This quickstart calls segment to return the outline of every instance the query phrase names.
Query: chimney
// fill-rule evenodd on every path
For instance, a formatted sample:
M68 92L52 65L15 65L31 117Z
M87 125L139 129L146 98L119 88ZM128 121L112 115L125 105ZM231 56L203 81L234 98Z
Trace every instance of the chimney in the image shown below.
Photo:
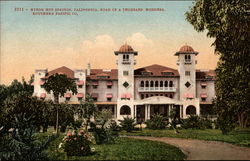
M87 65L87 75L90 75L91 68L91 64L89 62Z

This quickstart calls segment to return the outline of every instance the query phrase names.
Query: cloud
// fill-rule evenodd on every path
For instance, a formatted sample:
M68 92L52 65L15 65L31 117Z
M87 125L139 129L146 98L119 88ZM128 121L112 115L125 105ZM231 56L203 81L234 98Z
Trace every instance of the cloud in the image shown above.
M144 51L148 51L149 49L153 49L151 48L155 45L154 42L150 39L149 39L143 34L139 32L135 33L134 33L130 36L126 38L126 42L131 45L131 46L137 50Z
M91 63L94 68L103 68L103 67L107 68L111 68L115 64L115 60L114 51L117 50L117 46L115 43L114 39L110 35L104 34L105 35L100 35L96 36L94 40L92 42L91 40L87 40L83 41L81 47L80 52L78 56L79 59L83 61L80 62L83 64Z

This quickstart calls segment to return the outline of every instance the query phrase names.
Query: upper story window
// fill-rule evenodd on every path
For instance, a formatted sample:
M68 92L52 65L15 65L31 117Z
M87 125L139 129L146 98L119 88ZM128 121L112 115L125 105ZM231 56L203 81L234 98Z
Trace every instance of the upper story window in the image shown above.
M191 55L185 55L185 63L191 63Z
M152 72L146 71L142 71L141 74L144 75L152 75Z
M99 84L98 81L93 81L92 84L93 88L97 88Z
M162 75L171 76L169 75L174 75L174 73L172 72L162 72Z
M144 87L144 81L141 81L140 83L140 87Z
M173 87L173 81L170 81L169 83L169 87Z
M123 57L123 61L128 61L129 59L129 55L128 54L124 54Z
M190 76L190 71L185 71L185 76Z
M123 71L123 75L126 76L130 75L129 74L129 71Z

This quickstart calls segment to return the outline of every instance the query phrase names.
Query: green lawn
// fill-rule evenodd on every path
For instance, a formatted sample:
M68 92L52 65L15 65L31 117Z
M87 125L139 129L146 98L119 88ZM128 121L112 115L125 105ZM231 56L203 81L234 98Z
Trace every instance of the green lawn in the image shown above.
M129 138L117 138L116 142L112 144L96 145L90 146L95 148L95 152L93 155L81 157L67 157L63 150L58 149L58 146L62 140L65 135L61 135L60 137L50 143L47 152L49 158L55 160L185 160L185 155L179 149L173 146L164 143L151 141L133 139ZM43 139L48 133L44 134L40 133L39 139Z
M156 130L144 129L141 131L134 131L130 133L128 133L124 131L120 132L120 135L126 135L145 136L164 137L168 137L187 138L196 139L214 141L219 141L226 142L243 146L250 147L250 129L241 129L235 130L226 135L223 135L220 130L214 130L210 129L204 130L198 130L192 129L180 130L179 129L180 133L175 133L174 130Z

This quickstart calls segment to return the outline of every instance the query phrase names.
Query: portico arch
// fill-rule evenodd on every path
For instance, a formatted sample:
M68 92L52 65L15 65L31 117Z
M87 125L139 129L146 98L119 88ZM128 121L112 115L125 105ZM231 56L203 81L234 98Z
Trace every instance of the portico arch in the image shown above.
M120 109L120 115L131 115L131 110L129 106L125 105L123 105Z
M189 115L196 115L196 107L192 105L189 105L186 109L186 114Z

